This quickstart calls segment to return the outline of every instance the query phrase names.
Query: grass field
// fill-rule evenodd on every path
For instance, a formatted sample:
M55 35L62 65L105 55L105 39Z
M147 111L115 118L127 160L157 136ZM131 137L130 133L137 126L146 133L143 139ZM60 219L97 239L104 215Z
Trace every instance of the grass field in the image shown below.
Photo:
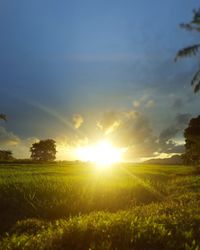
M76 162L72 163L58 163L46 165L0 165L0 249L17 249L21 250L44 249L57 250L68 249L72 250L77 249L118 249L122 250L137 249L143 250L148 249L200 249L200 176L197 168L182 166L168 166L121 164L114 166L107 170L99 171L91 165Z

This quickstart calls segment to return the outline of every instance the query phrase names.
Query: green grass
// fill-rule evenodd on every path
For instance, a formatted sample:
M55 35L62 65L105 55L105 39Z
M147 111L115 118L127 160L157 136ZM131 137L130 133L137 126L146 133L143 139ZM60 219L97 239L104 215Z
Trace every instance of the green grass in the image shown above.
M195 168L183 166L163 166L124 164L117 165L108 170L98 172L93 166L81 163L58 163L46 165L12 165L0 166L0 249L60 249L157 249L200 249L200 176Z

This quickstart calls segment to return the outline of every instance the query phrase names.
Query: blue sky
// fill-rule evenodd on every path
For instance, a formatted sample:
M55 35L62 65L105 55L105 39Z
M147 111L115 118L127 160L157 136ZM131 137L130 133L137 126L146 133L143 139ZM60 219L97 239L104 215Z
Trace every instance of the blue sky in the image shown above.
M200 95L193 95L189 82L198 64L197 59L189 59L181 61L175 64L173 60L178 49L199 40L199 34L190 33L179 28L179 23L188 22L192 19L192 9L200 7L198 0L171 0L165 1L155 0L151 1L143 0L78 1L24 0L0 0L0 32L1 36L0 45L0 83L2 96L0 100L1 111L7 114L9 118L8 124L0 124L5 129L2 136L2 147L7 148L11 147L17 156L27 155L29 143L32 139L54 138L63 145L66 144L66 148L81 142L83 138L79 138L81 133L89 142L99 136L104 136L104 128L99 129L97 125L106 116L115 114L122 123L126 121L124 113L136 112L147 120L152 131L150 136L159 138L162 132L176 125L176 118L187 113L188 118L199 114ZM184 125L168 140L183 141L182 133ZM83 121L80 127L74 129L73 116L78 113ZM13 136L18 139L15 144L9 144L9 139ZM142 145L136 146L132 143L130 147L141 149ZM115 131L118 137L122 129L119 125L120 132ZM157 148L155 152L165 152ZM130 123L137 122L131 119Z

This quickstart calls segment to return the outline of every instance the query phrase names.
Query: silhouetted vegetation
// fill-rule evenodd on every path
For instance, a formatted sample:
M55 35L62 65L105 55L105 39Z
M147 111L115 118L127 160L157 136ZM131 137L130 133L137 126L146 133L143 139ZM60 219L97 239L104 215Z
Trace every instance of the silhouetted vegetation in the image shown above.
M200 164L200 116L197 117L190 120L189 125L185 130L184 134L186 142L185 147L185 153L183 156L184 160L186 164Z
M192 21L188 23L184 23L180 25L180 27L185 29L188 31L193 31L200 32L200 9L198 10L194 10L193 13L193 17ZM175 59L176 62L179 58L191 56L196 56L198 52L200 47L200 43L196 44L183 48L177 52ZM199 91L200 89L200 68L195 74L191 82L191 85L194 86L194 91L195 93Z
M6 115L1 113L0 115L0 119L6 121L7 121L7 116Z
M51 161L55 160L56 156L56 143L55 141L51 139L46 139L48 140L42 140L36 143L34 143L30 149L31 153L31 156L32 160L38 161L42 161L46 162L47 161Z
M10 161L14 159L12 153L12 151L8 150L0 150L0 159L1 163L3 161L7 162L5 161ZM0 116L0 120L4 120L6 123L7 119L7 116L5 114L1 113Z
M10 161L14 159L12 155L12 151L8 150L0 150L0 161Z

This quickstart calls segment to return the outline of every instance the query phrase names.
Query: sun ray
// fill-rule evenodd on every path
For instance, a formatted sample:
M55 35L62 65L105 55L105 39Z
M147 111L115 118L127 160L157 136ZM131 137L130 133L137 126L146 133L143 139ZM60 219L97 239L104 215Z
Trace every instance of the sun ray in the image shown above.
M146 181L143 180L135 175L126 168L127 167L120 166L120 169L136 181L140 184L145 188L152 192L152 193L156 194L158 198L162 200L164 196L163 194L162 194Z
M122 160L122 156L123 150L118 148L114 147L110 141L106 140L101 140L95 144L84 147L78 148L77 151L77 156L80 160L85 161L89 161L95 163L96 166L100 168L105 168L113 164L121 161Z

